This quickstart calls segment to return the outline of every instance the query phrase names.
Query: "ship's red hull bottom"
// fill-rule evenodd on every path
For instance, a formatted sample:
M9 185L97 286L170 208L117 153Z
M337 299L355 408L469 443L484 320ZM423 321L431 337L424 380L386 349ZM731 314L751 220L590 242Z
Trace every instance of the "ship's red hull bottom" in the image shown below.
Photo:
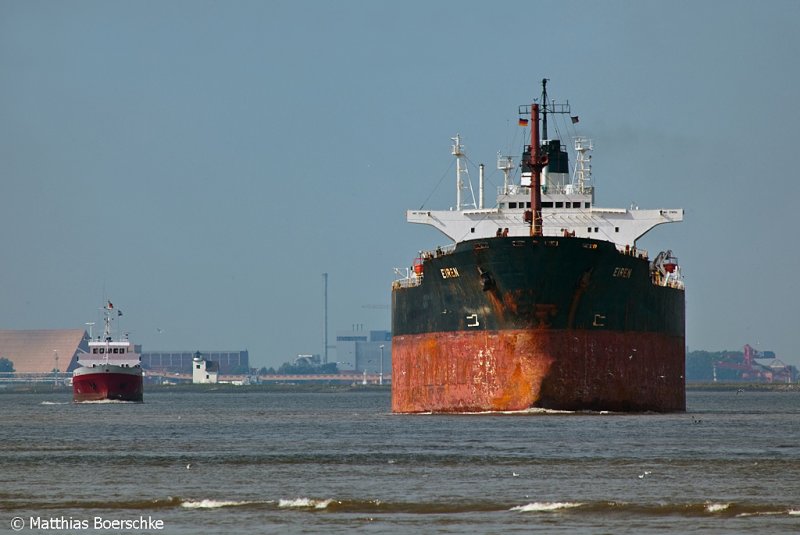
M102 367L98 367L98 372L79 375L73 375L73 400L77 402L108 400L143 402L143 381L141 373L123 373L105 372Z
M397 412L456 412L513 411L535 408L562 410L631 411L636 412L647 411L668 412L685 410L685 338L654 333L566 330L504 330L500 331L466 331L394 336L392 340L392 411Z

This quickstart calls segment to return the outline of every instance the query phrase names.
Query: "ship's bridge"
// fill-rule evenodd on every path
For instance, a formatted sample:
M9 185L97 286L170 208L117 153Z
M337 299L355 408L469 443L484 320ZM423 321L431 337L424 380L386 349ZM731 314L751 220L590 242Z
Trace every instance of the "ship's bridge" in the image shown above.
M594 202L594 188L591 184L591 157L588 153L594 148L591 140L578 137L573 145L577 155L577 165L571 177L568 170L566 153L561 145L554 140L545 142L544 149L551 153L552 163L543 169L541 190L542 230L544 236L571 236L614 242L620 250L636 247L636 241L657 225L683 221L683 209L652 209L642 210L633 205L628 208L598 208ZM514 165L511 157L498 155L497 167L505 174L504 185L498 188L495 207L483 209L483 178L481 166L479 201L471 206L462 203L462 191L469 182L461 160L465 155L458 135L454 139L453 153L456 157L457 193L456 207L449 210L411 210L407 212L407 222L433 226L455 242L501 236L526 236L530 235L531 191L531 173L523 164L519 184L512 184L509 178Z

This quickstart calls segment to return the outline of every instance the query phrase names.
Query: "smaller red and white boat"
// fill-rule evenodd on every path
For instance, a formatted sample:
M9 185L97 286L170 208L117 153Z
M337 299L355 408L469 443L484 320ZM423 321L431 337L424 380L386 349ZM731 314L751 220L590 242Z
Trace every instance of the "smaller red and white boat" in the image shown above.
M89 351L78 356L79 367L73 371L73 398L75 402L113 400L139 402L143 402L143 374L141 366L141 357L136 351L127 334L117 340L112 338L112 324L115 319L123 314L114 308L110 300L104 308L104 331L102 336L88 342Z

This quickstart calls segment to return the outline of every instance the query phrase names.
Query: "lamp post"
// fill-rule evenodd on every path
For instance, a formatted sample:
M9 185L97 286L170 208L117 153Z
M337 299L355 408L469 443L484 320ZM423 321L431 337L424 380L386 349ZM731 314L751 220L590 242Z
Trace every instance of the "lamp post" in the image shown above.
M379 385L383 385L383 358L384 346L383 344L379 346L380 348L380 370L379 381Z

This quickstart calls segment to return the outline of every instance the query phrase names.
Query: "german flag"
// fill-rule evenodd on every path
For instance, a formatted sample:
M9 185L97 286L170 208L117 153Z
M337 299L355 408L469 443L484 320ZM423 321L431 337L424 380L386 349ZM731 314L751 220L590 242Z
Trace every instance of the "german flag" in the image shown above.
M524 127L528 126L529 120L524 118L520 118L518 122L519 126L523 126Z

